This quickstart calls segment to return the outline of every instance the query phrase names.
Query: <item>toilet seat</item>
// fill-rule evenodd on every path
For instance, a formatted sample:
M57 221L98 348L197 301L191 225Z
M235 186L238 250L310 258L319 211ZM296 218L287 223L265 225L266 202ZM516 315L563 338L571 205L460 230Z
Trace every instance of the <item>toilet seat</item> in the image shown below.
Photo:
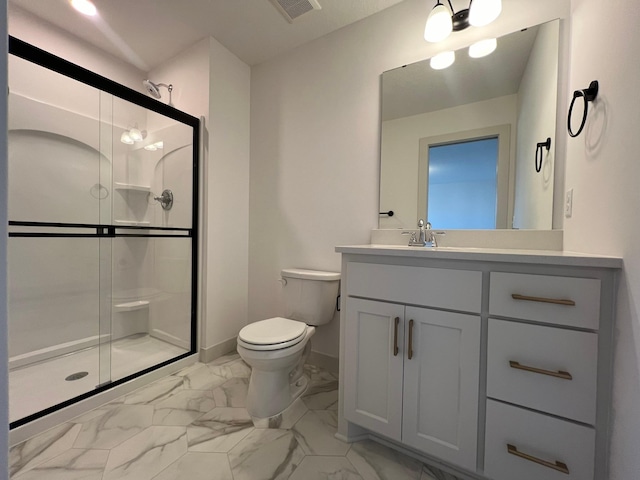
M259 321L248 325L241 329L238 336L238 344L249 350L262 351L266 351L282 349L293 346L299 343L304 339L308 328L305 323L280 317L276 317Z

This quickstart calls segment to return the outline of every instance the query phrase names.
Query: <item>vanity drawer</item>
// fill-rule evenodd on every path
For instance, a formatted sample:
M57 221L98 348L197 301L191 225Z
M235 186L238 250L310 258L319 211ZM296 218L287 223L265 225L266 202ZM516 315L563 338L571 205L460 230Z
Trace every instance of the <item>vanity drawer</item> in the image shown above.
M498 402L487 400L484 475L494 480L593 480L594 468L595 429Z
M479 313L481 309L482 289L482 273L478 271L455 270L447 269L350 262L347 265L347 289L349 295L367 298L385 300L401 303Z
M502 316L598 330L599 322L600 300L600 280L580 278L496 272L492 272L490 278L490 302L489 306L490 314Z
M500 320L490 318L488 324L487 396L590 424L595 424L597 375L597 334Z

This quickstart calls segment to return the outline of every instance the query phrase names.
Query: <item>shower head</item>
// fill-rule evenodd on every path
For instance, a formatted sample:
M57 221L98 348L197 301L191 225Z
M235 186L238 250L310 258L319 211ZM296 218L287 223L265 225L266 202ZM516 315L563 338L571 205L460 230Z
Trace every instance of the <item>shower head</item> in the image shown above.
M147 79L143 81L143 85L144 85L148 93L153 97L157 99L161 99L161 95L159 89L159 85L156 84Z
M148 79L143 80L143 84L149 94L153 97L157 99L161 99L160 87L166 87L169 93L169 100L168 105L173 107L172 100L172 95L173 85L171 84L157 83L157 84L153 82Z

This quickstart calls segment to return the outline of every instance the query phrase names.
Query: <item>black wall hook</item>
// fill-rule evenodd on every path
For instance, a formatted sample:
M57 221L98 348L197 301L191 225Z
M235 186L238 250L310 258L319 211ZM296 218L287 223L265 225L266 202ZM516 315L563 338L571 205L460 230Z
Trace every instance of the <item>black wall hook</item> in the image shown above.
M551 145L551 139L552 138L548 137L545 142L541 142L537 143L535 161L535 167L537 174L541 171L544 155L544 150L550 151Z
M568 114L568 132L571 137L577 137L582 131L586 123L588 111L588 102L594 101L598 94L599 84L597 80L595 80L590 83L589 88L581 90L574 91ZM578 131L574 133L571 124L573 110L576 100L581 97L584 99L584 106L582 120Z

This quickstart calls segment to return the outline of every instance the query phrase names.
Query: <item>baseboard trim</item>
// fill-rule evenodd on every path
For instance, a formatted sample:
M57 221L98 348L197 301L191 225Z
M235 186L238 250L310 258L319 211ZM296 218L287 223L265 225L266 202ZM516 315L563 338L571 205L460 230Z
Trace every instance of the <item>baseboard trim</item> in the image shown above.
M334 374L338 375L339 371L339 359L319 352L311 351L309 358L307 361L307 363L324 369Z
M237 341L236 336L212 346L200 349L199 356L200 362L204 363L208 363L213 361L220 357L225 355L236 351Z

